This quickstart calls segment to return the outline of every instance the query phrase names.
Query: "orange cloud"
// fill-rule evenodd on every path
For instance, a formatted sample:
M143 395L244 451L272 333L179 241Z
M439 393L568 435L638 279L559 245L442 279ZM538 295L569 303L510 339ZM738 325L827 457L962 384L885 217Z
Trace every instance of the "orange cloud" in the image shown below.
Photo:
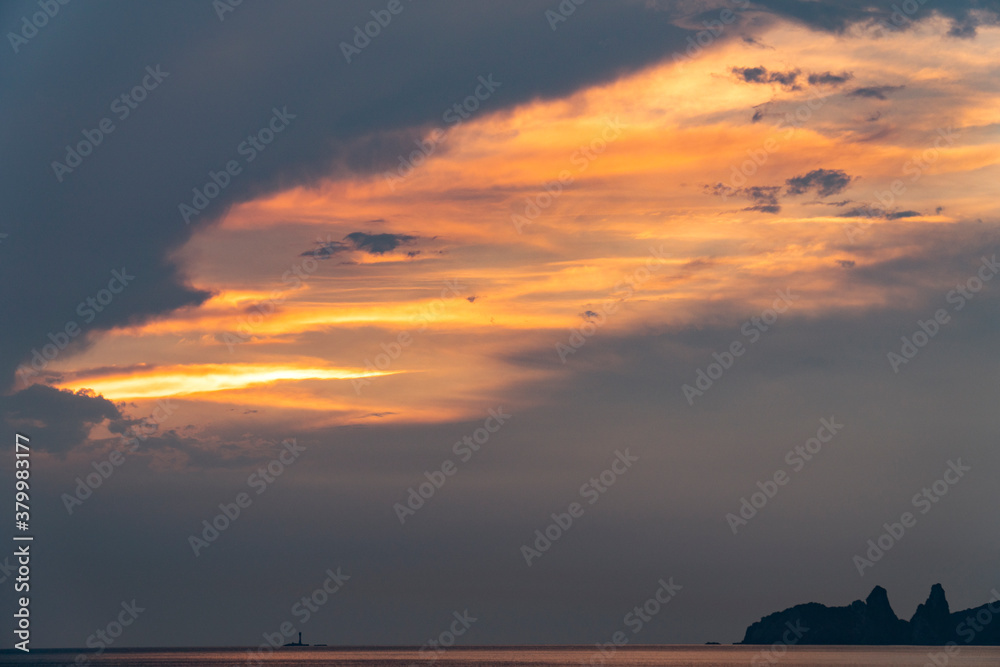
M735 317L771 302L774 289L792 287L802 296L794 316L882 305L905 297L907 285L851 287L849 266L903 257L914 249L875 244L852 251L844 231L859 222L841 214L871 201L899 178L906 186L892 206L916 213L903 221L873 220L872 229L944 225L992 213L1000 150L995 133L989 132L1000 92L983 86L1000 56L1000 29L983 26L972 50L959 40L944 39L945 22L933 19L874 41L860 34L828 35L780 21L753 43L722 44L681 68L668 62L558 100L534 101L503 113L475 117L445 135L447 150L437 150L410 173L360 175L292 189L232 207L220 225L200 229L179 255L195 285L216 293L206 304L143 325L111 332L85 353L58 363L59 372L165 358L171 365L136 374L74 380L65 386L89 386L113 398L196 395L202 400L328 412L342 422L372 414L399 420L451 419L478 412L505 388L552 371L525 371L502 360L521 351L551 348L604 302L622 303L601 331L625 333L644 327L686 326ZM848 85L787 87L746 83L730 75L733 67L793 68L806 72L852 72ZM318 260L302 253L355 232L412 236L406 247L376 255L356 249ZM785 193L786 180L820 168L844 170L852 181L834 197ZM745 188L769 188L780 212L752 210ZM405 351L381 369L371 364L403 332L411 337ZM899 85L885 100L845 96L849 87ZM660 257L648 277L637 280L653 249ZM954 141L940 143L942 124L955 128ZM368 379L363 392L352 392L346 379ZM444 286L458 281L464 287L443 298Z

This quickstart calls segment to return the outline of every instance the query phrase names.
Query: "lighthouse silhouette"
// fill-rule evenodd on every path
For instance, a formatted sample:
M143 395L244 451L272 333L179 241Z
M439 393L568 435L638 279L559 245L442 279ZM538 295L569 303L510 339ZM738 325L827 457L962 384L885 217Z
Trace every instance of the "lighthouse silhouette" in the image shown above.
M287 647L304 646L308 646L302 643L302 635L301 630L298 634L298 642L292 642L284 644L283 646Z

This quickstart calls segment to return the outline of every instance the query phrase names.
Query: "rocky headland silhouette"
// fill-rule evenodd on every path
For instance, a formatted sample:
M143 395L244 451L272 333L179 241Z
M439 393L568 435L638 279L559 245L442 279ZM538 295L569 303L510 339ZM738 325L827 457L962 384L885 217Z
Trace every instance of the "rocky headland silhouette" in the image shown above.
M888 645L927 645L940 646L952 643L957 645L1000 646L1000 594L994 589L989 603L962 611L951 612L942 586L935 583L925 603L919 605L909 621L898 618L890 605L886 590L877 585L864 601L857 600L847 606L830 607L817 603L802 604L768 615L747 628L742 644Z

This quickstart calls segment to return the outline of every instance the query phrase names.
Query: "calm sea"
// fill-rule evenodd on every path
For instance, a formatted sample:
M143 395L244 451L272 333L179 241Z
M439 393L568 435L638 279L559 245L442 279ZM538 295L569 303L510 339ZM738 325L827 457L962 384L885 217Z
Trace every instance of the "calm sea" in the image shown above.
M627 647L604 659L591 647L514 647L466 649L454 648L435 658L420 655L416 650L359 648L353 649L324 648L284 649L260 657L260 663L269 667L295 667L329 665L340 667L406 667L410 665L452 667L578 667L582 665L738 667L773 666L777 667L836 666L873 666L960 667L972 665L1000 666L1000 647L963 647L956 653L950 655L935 647L791 647L781 654L771 652L769 647L717 646L672 646L668 647ZM85 653L90 665L118 667L190 667L203 665L211 667L244 667L259 663L250 659L247 649L125 649L109 651L98 657ZM77 652L39 650L28 653L0 651L0 665L62 666L77 665Z

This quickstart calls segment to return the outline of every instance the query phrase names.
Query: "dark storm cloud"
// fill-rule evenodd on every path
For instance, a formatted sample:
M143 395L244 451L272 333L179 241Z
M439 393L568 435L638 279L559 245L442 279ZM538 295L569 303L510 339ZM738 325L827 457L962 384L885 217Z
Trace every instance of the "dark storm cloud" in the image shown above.
M758 204L742 209L748 211L756 211L766 213L776 214L780 212L781 208L780 205L774 204Z
M834 32L842 32L851 24L869 22L882 18L888 18L889 11L864 0L820 0L815 2L803 0L759 0L756 5L772 12L804 23L812 28Z
M838 217L883 217L884 213L866 205L862 205L849 209L838 214Z
M192 467L211 468L244 464L258 459L246 442L213 442L207 445L195 438L182 437L172 430L159 435L156 421L131 418L124 413L127 404L113 402L88 390L74 392L36 383L21 391L0 398L0 421L7 430L30 433L32 448L62 457L74 451L89 446L99 449L107 445L120 450L123 442L135 444L139 452L136 456L147 457L156 452L174 455L174 459ZM102 424L118 438L91 440L89 436L92 428ZM95 369L87 375L102 375L105 369ZM134 450L129 446L123 450L130 453Z
M754 204L741 210L777 213L781 211L779 196L781 188L777 186L755 186L743 188L735 188L719 183L703 186L703 193L726 198L736 196L750 200Z
M892 220L923 216L920 212L911 210L897 211L888 211L878 206L863 205L854 207L838 214L838 217L853 218L859 217Z
M844 170L830 169L816 169L804 175L791 178L786 180L786 194L793 195L799 195L811 190L815 190L819 196L823 197L833 195L843 191L851 183L852 179Z
M892 92L904 88L902 85L895 86L889 85L866 87L857 88L847 93L848 97L871 98L869 99L887 100L887 93Z
M155 420L131 418L124 413L127 404L113 402L88 390L74 392L37 383L21 391L0 398L0 422L11 432L30 433L32 448L62 457L85 446L121 448L123 441L135 445L136 456L148 459L168 459L173 466L207 469L245 465L268 458L255 438L245 437L212 438L207 441L196 437L184 436L173 430L160 433ZM102 424L117 438L90 440L91 428ZM130 453L134 450L127 446L125 451Z
M820 196L829 196L843 191L853 179L844 170L828 169L817 169L802 175L787 179L785 186L755 186L740 188L735 188L719 183L703 186L703 193L727 198L735 195L750 200L754 204L741 210L777 214L781 209L780 197L784 188L784 195L801 195L813 189ZM849 202L845 201L837 204L842 205Z
M741 68L734 67L731 71L746 82L755 83L763 83L767 82L767 70L763 67Z
M6 202L0 268L5 319L18 323L0 333L0 376L9 388L16 366L75 315L77 304L103 288L108 272L125 264L137 278L87 329L88 334L201 303L210 295L191 286L171 257L197 226L210 223L235 203L297 184L310 185L328 174L376 173L393 167L427 128L443 126L443 113L475 92L480 75L501 83L489 100L489 112L537 98L551 98L643 68L687 47L685 37L694 31L677 27L678 11L654 11L640 3L586 5L553 32L544 16L551 3L535 0L514 4L429 2L409 4L348 64L340 45L386 3L242 3L220 21L211 2L193 1L167 3L68 5L16 54L10 53L0 63L6 103L0 109L0 141L4 146L0 199ZM0 9L0 24L10 27L38 8L34 2L11 2ZM268 128L282 127L262 150L250 149L249 139ZM66 154L82 142L91 142L89 154L77 159ZM229 160L241 167L235 176L224 171ZM72 171L53 168L52 162L66 163ZM183 216L181 203L199 212ZM385 246L363 240L368 251Z
M810 85L828 85L835 86L840 85L853 78L853 73L845 72L837 74L828 71L821 73L810 73L807 79Z
M934 15L940 15L951 21L950 35L961 37L973 37L979 25L996 25L1000 11L1000 0L936 0L932 2L916 2L911 4L873 2L869 0L756 0L755 6L782 16L796 20L816 29L837 33L842 33L850 27L857 24L878 26L885 30L903 30L911 28L916 22Z
M317 248L303 252L299 255L305 257L313 257L321 259L328 259L338 253L349 251L353 249L353 245L339 241L330 241L326 242L317 242Z
M389 233L371 234L360 232L353 232L344 237L345 241L331 241L319 243L316 249L303 252L300 256L309 256L328 259L337 253L354 250L358 250L375 255L381 255L394 250L401 245L409 243L417 239L416 236ZM421 251L411 251L406 254L412 258Z
M796 82L801 72L798 70L784 71L769 71L764 67L754 67L746 68L734 67L731 71L740 79L748 83L775 83L790 90L794 90L798 89Z
M9 431L30 432L32 439L31 445L35 449L61 455L85 442L92 427L107 420L114 422L124 420L118 406L104 398L82 390L76 393L37 384L12 395L0 397L0 417Z
M761 65L756 67L732 67L731 72L740 80L748 83L763 84L778 84L789 90L800 90L798 83L802 73L799 69L784 71L770 71ZM839 86L853 78L853 73L845 72L838 74L829 71L820 73L810 73L804 78L810 86Z
M373 254L379 255L392 251L400 245L412 242L417 237L408 235L386 233L376 234L368 234L361 232L354 232L347 235L347 239L352 242L357 249Z
M752 186L754 187L742 188L737 193L754 202L753 206L743 209L768 213L776 213L780 212L780 208L778 196L780 192L780 188L773 186Z
M796 81L800 73L797 69L796 71L778 72L771 72L769 75L769 82L774 82L791 89L797 89Z

